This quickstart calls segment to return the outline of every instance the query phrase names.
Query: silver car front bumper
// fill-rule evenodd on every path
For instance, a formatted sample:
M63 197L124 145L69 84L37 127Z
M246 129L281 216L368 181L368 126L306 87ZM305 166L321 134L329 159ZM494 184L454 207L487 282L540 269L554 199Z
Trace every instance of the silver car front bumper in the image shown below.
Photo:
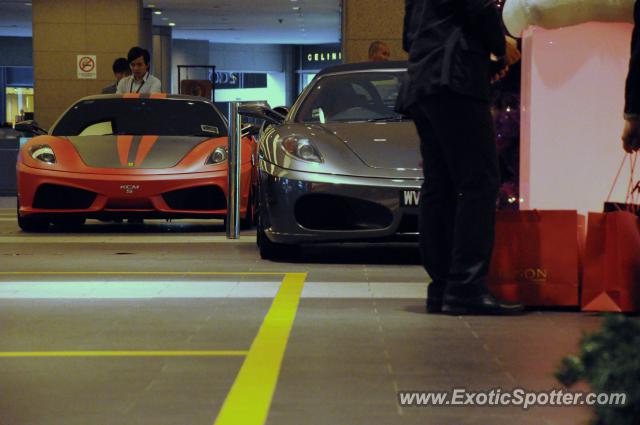
M417 241L418 206L401 206L401 197L405 191L419 191L423 179L399 179L358 177L286 170L263 161L260 165L260 184L261 218L265 234L272 242L294 244L317 242L374 241Z

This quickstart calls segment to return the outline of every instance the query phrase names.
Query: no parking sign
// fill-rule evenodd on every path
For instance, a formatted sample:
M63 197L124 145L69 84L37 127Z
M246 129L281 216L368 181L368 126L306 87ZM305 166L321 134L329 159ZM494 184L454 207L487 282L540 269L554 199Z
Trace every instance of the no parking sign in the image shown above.
M76 65L77 71L77 79L97 79L97 63L95 55L77 55L77 61Z

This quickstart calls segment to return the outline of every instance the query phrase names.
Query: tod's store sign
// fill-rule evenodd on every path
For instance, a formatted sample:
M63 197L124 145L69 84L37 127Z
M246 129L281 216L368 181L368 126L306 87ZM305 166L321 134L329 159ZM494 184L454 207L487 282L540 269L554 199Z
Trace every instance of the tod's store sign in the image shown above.
M330 44L326 45L302 46L301 57L301 70L317 70L334 65L342 64L342 53L340 44Z

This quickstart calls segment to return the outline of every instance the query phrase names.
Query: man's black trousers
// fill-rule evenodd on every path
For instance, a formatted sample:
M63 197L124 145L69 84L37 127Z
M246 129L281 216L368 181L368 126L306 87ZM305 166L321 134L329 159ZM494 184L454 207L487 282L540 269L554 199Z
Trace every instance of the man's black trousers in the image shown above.
M430 296L442 296L443 291L461 297L471 297L486 292L486 279L493 249L496 201L499 183L499 174L493 122L488 102L448 92L423 97L411 110L421 141L421 150L425 178L420 197L420 246L425 268L434 281L429 290Z

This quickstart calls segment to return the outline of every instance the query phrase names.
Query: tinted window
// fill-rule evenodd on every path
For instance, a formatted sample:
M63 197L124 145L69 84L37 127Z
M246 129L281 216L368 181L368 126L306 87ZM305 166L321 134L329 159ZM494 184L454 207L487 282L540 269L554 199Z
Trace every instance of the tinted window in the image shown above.
M295 122L317 122L321 123L395 119L401 118L394 110L395 103L399 92L403 71L395 72L362 72L339 75L327 76L318 80L311 89L302 103L295 118Z
M115 134L122 135L166 135L187 136L191 135L215 137L227 135L226 125L219 113L208 102L167 99L98 99L81 101L75 105L63 116L54 129L52 134L66 136Z

